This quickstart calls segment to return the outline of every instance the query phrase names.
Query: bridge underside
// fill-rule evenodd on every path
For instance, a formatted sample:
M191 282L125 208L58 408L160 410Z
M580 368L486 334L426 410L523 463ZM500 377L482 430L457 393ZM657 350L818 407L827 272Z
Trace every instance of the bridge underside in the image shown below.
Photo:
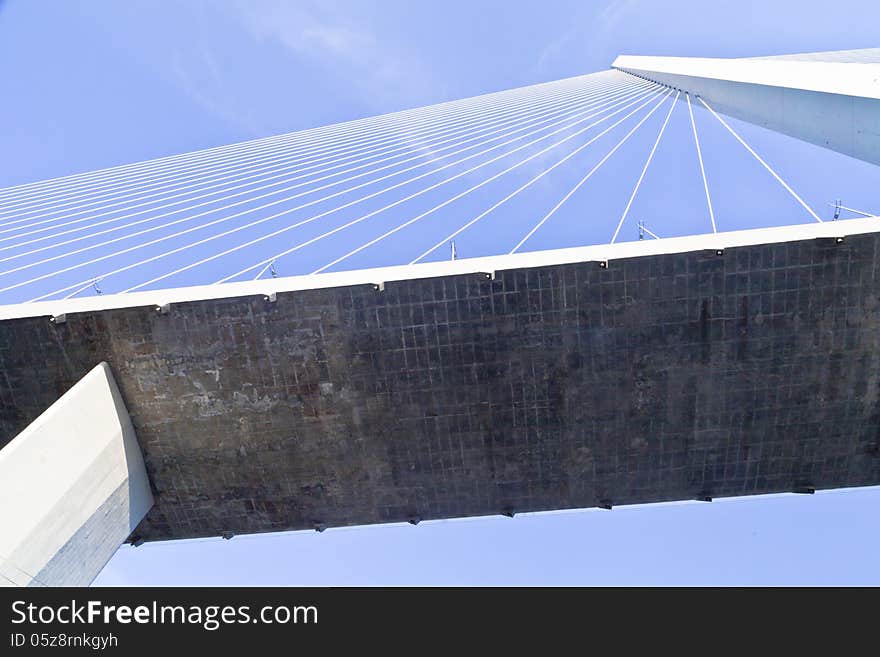
M837 239L823 238L762 245L612 259L604 269L595 261L496 271L495 279L476 273L386 283L383 291L366 284L278 293L274 303L259 295L174 303L166 314L146 306L79 312L53 324L44 316L0 321L0 446L12 438L101 360L110 363L142 447L156 503L134 534L153 540L545 510L880 484L880 249L878 232Z

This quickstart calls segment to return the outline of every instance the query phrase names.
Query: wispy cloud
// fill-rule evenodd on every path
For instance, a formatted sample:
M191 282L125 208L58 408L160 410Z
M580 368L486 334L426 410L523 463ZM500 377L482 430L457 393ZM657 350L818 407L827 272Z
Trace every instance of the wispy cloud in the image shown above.
M637 4L637 0L612 0L597 14L594 20L595 24L598 29L610 29L617 26L623 18L635 8Z
M242 19L245 28L258 40L276 40L292 50L305 55L320 57L330 56L348 59L354 57L365 49L373 49L376 44L375 38L363 29L346 23L345 17L341 14L329 15L317 7L307 4L293 5L282 2L245 2L234 6Z
M361 21L356 21L352 15L327 2L308 2L295 5L277 0L250 1L235 5L245 27L257 41L273 41L281 44L296 56L318 61L363 94L364 100L378 110L386 109L388 105L405 104L411 98L421 98L430 88L426 82L426 76L418 57L411 53L398 52L393 44L381 39Z
M308 97L310 88L319 88L326 97L308 101L315 112L328 102L325 94L332 94L337 107L350 108L352 116L383 112L437 102L438 89L418 52L401 52L400 41L376 31L368 15L357 15L351 7L327 1L286 2L281 0L229 0L225 3L197 3L187 8L189 31L186 41L176 40L169 51L161 54L174 83L203 109L247 134L261 136L279 129L276 100ZM297 86L296 92L285 92L280 88L291 83ZM250 78L245 72L248 68L254 71Z
M636 0L610 0L598 12L591 6L585 6L571 19L569 28L558 38L549 44L542 50L535 63L535 71L540 72L553 68L560 58L571 56L572 51L580 52L585 48L595 49L608 43L608 35L616 33L621 23L631 16L638 4Z

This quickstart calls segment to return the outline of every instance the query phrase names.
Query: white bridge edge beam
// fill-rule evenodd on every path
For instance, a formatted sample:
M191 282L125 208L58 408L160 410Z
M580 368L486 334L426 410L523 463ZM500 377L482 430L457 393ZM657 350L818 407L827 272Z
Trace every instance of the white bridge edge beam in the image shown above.
M470 274L491 274L498 271L586 262L603 262L637 257L712 249L719 249L802 240L880 232L879 216L831 221L830 209L827 221L742 230L637 241L620 241L613 244L601 244L540 251L525 251L512 254L427 262L367 269L349 270L207 285L147 290L13 304L0 304L0 320L45 317L46 321L63 322L68 316L105 310L151 306L158 312L167 312L177 303L262 295L268 303L282 293L357 285L372 285L381 290L386 282Z
M704 98L716 111L874 164L880 164L880 63L866 63L763 58L734 59L633 56L621 55L614 62L612 67Z
M108 365L102 361L0 451L0 586L82 586L89 585L154 504L143 459L130 418Z

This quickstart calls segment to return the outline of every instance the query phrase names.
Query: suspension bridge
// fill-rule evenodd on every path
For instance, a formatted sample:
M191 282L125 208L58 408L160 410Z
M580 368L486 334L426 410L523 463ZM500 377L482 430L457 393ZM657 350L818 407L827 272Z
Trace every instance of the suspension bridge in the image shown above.
M89 582L123 541L133 542L473 516L880 484L880 335L876 191L852 184L880 165L880 49L731 60L623 56L604 72L0 190L0 524L0 580L29 585ZM803 175L767 135L816 160L807 190L796 183ZM721 183L735 175L750 176L741 186Z

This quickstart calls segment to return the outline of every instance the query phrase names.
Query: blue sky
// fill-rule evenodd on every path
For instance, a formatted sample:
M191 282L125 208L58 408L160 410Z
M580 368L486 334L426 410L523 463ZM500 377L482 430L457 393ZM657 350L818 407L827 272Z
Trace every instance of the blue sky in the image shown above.
M293 2L277 0L227 0L220 2L184 0L76 0L60 3L43 0L4 0L0 5L0 73L5 84L0 120L4 157L0 165L0 185L8 185L211 146L602 70L620 53L696 56L745 56L877 46L876 27L880 10L870 1L799 2L795 13L792 3L779 0L560 1L448 0L442 4L401 0Z
M5 82L0 121L0 187L260 137L604 70L619 53L735 57L879 46L880 5L869 2L788 1L580 1L504 2L499 0L286 2L265 0L188 1L0 0L0 78ZM122 548L96 583L266 584L669 583L880 583L880 567L872 557L880 535L874 522L880 490L869 489L731 502L473 520L394 527L364 528ZM696 111L720 230L811 220L710 117ZM851 206L880 212L878 168L736 122L735 126L825 218L831 211L822 204L840 195ZM632 212L664 236L709 231L686 110L679 105L641 193ZM530 249L606 241L633 181L621 175L639 168L666 112L658 111L594 182L537 235ZM604 150L598 150L507 214L493 218L457 241L461 255L477 255L503 248L497 236L530 226ZM352 260L350 267L392 264L409 255L410 237ZM320 261L305 252L302 258L284 262L281 274L302 273ZM453 223L492 199L487 194L443 220ZM367 232L334 240L333 249L348 249ZM174 279L176 285L203 281L194 274ZM111 292L128 281L106 281ZM428 229L413 234L431 243ZM636 238L632 223L622 238Z

